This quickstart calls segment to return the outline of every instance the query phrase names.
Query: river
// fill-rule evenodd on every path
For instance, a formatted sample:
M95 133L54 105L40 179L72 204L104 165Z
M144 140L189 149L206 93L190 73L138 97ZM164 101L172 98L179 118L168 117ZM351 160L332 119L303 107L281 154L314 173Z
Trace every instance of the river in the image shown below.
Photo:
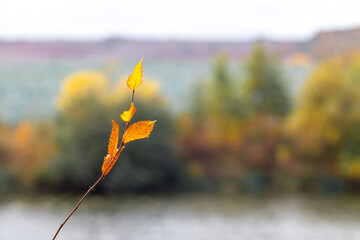
M68 240L146 240L224 240L228 239L265 240L319 240L360 239L360 197L353 197L295 196L264 198L262 197L191 195L185 196L128 197L120 198L95 196L85 200L83 204L63 228L57 239ZM75 198L66 199L54 198L29 199L18 198L11 201L3 201L0 206L0 240L32 240L51 239L62 221L76 202Z

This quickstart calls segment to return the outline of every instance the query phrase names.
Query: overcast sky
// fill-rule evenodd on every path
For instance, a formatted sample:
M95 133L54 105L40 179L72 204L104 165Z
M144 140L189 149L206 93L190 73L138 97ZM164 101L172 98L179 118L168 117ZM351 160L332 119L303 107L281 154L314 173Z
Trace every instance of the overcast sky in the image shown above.
M311 37L316 31L323 30L356 27L360 26L360 0L310 0L299 0L295 1L287 0L220 0L216 1L206 0L106 0L95 1L87 0L0 0L0 38L13 39L25 38L30 39L52 39L56 38L77 39L99 39L111 36L119 36L135 38L172 39L242 40L263 37L280 40L305 39Z

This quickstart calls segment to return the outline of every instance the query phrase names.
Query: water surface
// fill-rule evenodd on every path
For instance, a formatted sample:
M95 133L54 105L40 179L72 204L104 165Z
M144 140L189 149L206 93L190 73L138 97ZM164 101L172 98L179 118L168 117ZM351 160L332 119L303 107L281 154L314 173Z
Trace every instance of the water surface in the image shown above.
M59 234L58 239L69 240L113 240L118 239L123 240L215 240L223 239L270 240L303 240L360 239L360 197L307 197L299 196L267 198L236 196L229 197L223 196L202 196L117 198L101 197L97 196L87 199L65 226ZM57 228L78 199L67 199L50 198L46 199L28 200L22 199L0 203L0 240L24 239L31 240L51 239Z

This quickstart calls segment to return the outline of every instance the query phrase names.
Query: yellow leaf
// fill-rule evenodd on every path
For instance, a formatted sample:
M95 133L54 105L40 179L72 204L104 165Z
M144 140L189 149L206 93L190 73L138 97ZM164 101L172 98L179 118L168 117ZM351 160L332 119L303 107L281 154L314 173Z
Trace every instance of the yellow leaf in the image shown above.
M117 159L115 159L115 157L117 150L119 134L119 127L116 122L112 121L113 126L109 141L108 149L108 153L106 157L104 157L104 163L103 161L102 171L105 176L110 170L111 170ZM111 162L111 166L109 166L110 164Z
M154 123L157 121L141 121L131 125L126 131L123 136L123 140L124 144L131 141L149 137L150 134L153 129Z
M129 110L128 111L124 111L121 115L122 120L126 122L130 121L136 111L136 108L132 102L131 105L131 106Z
M135 90L142 82L142 75L143 77L142 65L143 57L140 62L136 65L133 72L129 77L127 81L127 85L130 89Z

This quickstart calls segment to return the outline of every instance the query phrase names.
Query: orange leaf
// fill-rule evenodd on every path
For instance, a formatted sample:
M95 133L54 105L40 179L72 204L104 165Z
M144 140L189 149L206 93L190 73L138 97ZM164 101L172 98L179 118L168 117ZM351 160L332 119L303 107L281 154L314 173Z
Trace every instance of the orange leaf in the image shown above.
M119 135L119 127L116 122L112 121L113 126L109 141L108 149L108 153L104 160L102 168L102 172L106 175L111 169L115 163L117 159L114 159L116 154L117 150ZM111 166L109 166L111 161L112 161Z
M136 65L133 72L129 77L127 81L127 85L130 89L135 90L142 82L142 75L143 77L142 65L143 57L140 62Z
M111 159L109 153L105 158L104 156L104 161L102 167L102 173L105 175L107 175L110 171L114 165L117 159L114 159L112 162L112 157ZM111 162L111 167L110 165Z
M129 110L128 111L124 111L122 115L121 113L121 116L122 120L126 122L130 121L136 111L136 109L133 103L131 103L131 106Z
M131 141L149 137L150 134L153 129L154 123L157 121L141 121L131 125L126 131L123 136L123 140L124 144Z

